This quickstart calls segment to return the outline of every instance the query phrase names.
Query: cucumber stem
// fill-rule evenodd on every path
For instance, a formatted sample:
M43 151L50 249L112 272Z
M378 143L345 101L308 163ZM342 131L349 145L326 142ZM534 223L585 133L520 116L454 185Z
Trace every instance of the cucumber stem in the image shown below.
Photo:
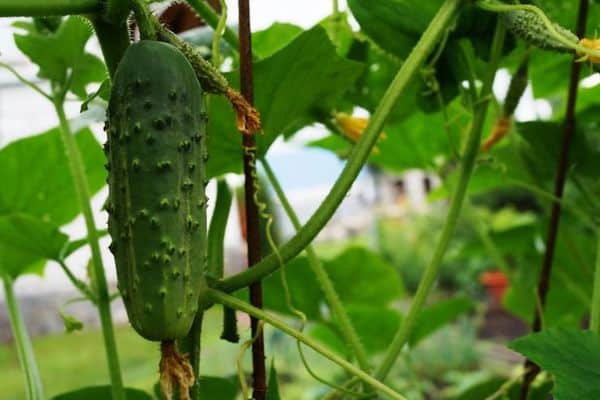
M27 332L19 306L14 293L14 281L7 275L0 278L3 282L7 306L12 333L16 344L19 361L25 377L27 400L44 400L43 388L31 341Z
M126 400L123 385L110 307L110 299L99 244L99 239L90 203L89 185L84 171L82 158L64 111L62 96L58 96L53 102L54 107L60 123L60 134L81 209L85 221L92 258L97 289L96 297L103 335L106 354L110 376L113 400Z

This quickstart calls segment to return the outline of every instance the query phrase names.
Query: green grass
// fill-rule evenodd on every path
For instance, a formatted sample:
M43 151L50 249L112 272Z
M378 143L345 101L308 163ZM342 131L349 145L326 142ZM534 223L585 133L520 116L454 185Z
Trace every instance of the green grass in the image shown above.
M46 396L49 400L55 395L91 385L107 385L109 381L101 332L96 329L86 329L81 332L69 334L57 334L36 338L33 342L34 350L42 376ZM159 344L143 340L130 326L120 326L115 330L125 386L144 390L150 393L158 377ZM270 365L273 356L280 376L280 388L290 399L305 399L311 397L307 392L319 390L319 386L305 372L298 358L294 342L280 333L268 328L266 332L267 351ZM215 306L205 314L203 330L201 373L205 375L226 377L237 374L236 363L240 348L239 344L230 344L219 339L221 331L222 321L221 307ZM25 400L24 380L19 364L15 347L12 343L0 345L0 400ZM326 376L331 374L332 366L319 355L309 354L312 366L326 372ZM239 324L241 339L246 341L250 334L248 324L244 318ZM243 360L247 372L250 368L250 351L247 351Z
M70 334L59 334L36 338L33 342L34 350L40 369L47 397L85 386L108 384L109 380L106 365L102 338L100 330L88 329L82 332ZM149 342L143 339L129 326L120 326L115 329L124 380L127 386L150 391L158 377L159 347L157 343ZM236 373L235 362L238 346L228 344L219 340L221 319L220 311L216 308L206 313L203 346L203 375L227 375ZM2 400L25 400L23 376L19 364L15 347L11 344L1 344L0 349L0 391Z

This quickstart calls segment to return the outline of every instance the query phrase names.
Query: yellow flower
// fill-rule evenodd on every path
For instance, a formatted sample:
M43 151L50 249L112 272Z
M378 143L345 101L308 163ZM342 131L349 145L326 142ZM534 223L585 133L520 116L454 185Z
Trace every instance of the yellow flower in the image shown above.
M596 50L596 51L600 50L600 39L592 39L584 38L580 40L579 44L584 47L591 50ZM581 58L582 61L588 60L592 62L593 63L600 63L600 57L588 56L586 55Z
M353 142L357 142L361 137L363 133L369 122L369 118L364 118L354 117L346 113L336 113L334 116L336 124L339 127L342 134ZM387 137L384 131L379 134L379 140L384 139ZM372 150L376 153L380 152L376 145Z

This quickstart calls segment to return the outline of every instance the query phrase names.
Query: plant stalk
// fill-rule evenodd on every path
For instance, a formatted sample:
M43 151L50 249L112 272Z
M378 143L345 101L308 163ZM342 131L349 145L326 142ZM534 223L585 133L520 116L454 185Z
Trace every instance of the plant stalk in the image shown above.
M437 277L442 261L456 226L466 194L468 184L472 174L479 149L482 130L485 122L489 102L492 95L492 87L497 68L501 57L506 30L502 22L498 22L491 50L491 56L483 86L475 107L474 119L467 139L466 146L459 173L459 180L452 198L452 203L438 243L434 252L432 260L424 272L409 310L387 351L381 364L375 374L376 379L384 380L391 370L404 346L408 341L417 318Z
M297 234L279 249L279 253L284 261L288 261L300 253L316 236L329 220L345 197L347 193L369 156L372 148L375 144L387 118L400 96L424 63L429 55L455 18L464 0L446 0L400 69L371 118L361 138L353 148L344 169L321 205ZM249 269L223 280L217 284L218 288L228 292L232 292L260 279L278 269L280 265L279 259L275 254L271 254Z
M319 258L311 245L308 245L305 250L309 264L314 274L325 297L345 341L352 351L359 365L362 370L368 372L370 367L367 354L349 317L348 316L328 274ZM262 158L261 163L267 177L291 223L296 231L300 230L302 226L297 216L267 160Z
M110 308L110 299L99 244L99 239L90 203L89 187L83 167L83 161L65 114L62 99L58 99L53 102L59 120L61 137L81 209L85 221L92 258L97 287L96 297L103 335L106 354L111 382L113 400L126 400L122 379Z
M16 344L19 361L25 377L26 385L27 400L44 400L43 388L41 378L33 350L32 344L26 329L20 309L14 293L14 281L7 275L0 278L3 282L8 313L14 339Z
M576 106L581 68L581 64L575 56L572 61L565 118L561 144L561 150L556 170L554 192L555 197L562 200L567 174L569 152L576 129ZM545 251L537 289L537 296L541 307L536 307L532 329L534 333L542 329L543 312L548 294L556 243L562 211L561 202L554 201L552 205L545 246ZM540 367L527 358L524 366L527 371L521 387L520 400L527 400L530 386L540 371ZM579 5L576 33L578 37L583 37L586 29L589 5L589 0L580 0Z
M373 388L395 400L406 400L406 398L376 379L372 377L349 362L345 360L316 340L290 327L283 321L267 313L263 310L257 308L223 292L212 289L209 289L207 295L213 301L246 313L269 324L294 338L316 351L351 374L357 377Z
M44 16L82 14L98 13L101 9L102 0L2 0L0 3L0 17L8 17L29 16L33 17Z

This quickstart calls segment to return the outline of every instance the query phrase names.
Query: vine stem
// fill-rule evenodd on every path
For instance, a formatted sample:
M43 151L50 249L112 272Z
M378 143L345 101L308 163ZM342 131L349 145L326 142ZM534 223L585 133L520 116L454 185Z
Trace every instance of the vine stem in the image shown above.
M110 308L110 299L99 244L99 239L90 203L89 186L84 172L82 159L64 111L62 96L52 101L60 123L60 131L65 153L69 163L70 170L86 226L96 281L97 291L96 295L97 303L103 335L111 382L113 400L126 400L122 379Z
M594 285L592 299L591 309L591 313L590 330L596 334L600 334L600 233L596 236L598 236L598 243L596 257L596 262L594 276Z
M16 343L18 356L26 380L27 400L44 400L43 388L41 378L33 350L32 344L26 329L19 306L14 293L14 281L10 276L7 275L0 277L3 282L8 312L14 339Z
M279 249L279 253L284 261L288 261L300 253L314 238L329 220L346 195L370 154L372 148L375 144L386 120L398 99L433 49L438 41L448 28L456 16L464 0L446 0L398 72L371 118L361 138L351 151L349 158L341 174L318 209L297 234ZM217 283L218 288L228 292L234 291L250 284L273 272L279 268L279 259L274 253L263 259L252 268L227 278Z
M501 55L506 31L505 27L502 22L498 22L491 48L491 57L487 72L479 98L475 105L475 112L472 125L466 142L466 146L459 173L459 180L452 197L452 201L440 239L436 247L432 260L424 272L409 310L387 351L381 364L377 370L375 376L382 381L388 375L402 349L408 340L418 316L436 279L444 256L455 229L466 194L467 187L473 170L479 149L480 140L487 113L489 101L492 95L492 86Z
M312 246L308 245L305 250L309 264L315 276L333 314L339 325L338 326L346 342L352 350L357 362L363 371L368 371L370 368L366 352L350 319L347 314L331 280L322 264ZM298 218L269 163L265 158L261 158L260 162L268 179L289 219L296 230L299 230L302 226Z
M576 106L581 66L575 56L572 61L565 117L561 142L561 150L556 170L554 186L554 196L558 199L562 199L567 176L568 160L569 153L575 132L576 118ZM545 250L537 288L537 296L540 305L535 310L532 328L533 332L537 332L542 329L543 313L549 288L556 243L562 211L561 202L554 201L552 205L545 246ZM526 359L524 366L528 371L524 378L520 394L520 400L526 400L528 395L531 384L539 373L540 368L530 360ZM580 38L585 34L589 5L589 0L580 0L578 13L576 33Z
M95 13L101 11L102 0L2 0L0 3L0 17L32 16L42 16L65 15L78 14Z
M207 2L200 0L186 0L188 4L192 7L205 22L214 29L217 30L219 23L220 19L218 14L213 10ZM236 51L238 51L240 44L239 39L235 31L225 26L223 33L223 37L228 44Z
M296 339L322 355L329 360L338 365L349 373L357 377L375 389L395 400L406 400L406 398L360 369L351 363L345 360L323 345L316 340L290 327L283 321L267 313L263 310L257 308L221 291L212 289L208 289L206 296L213 301L246 313L269 324Z

